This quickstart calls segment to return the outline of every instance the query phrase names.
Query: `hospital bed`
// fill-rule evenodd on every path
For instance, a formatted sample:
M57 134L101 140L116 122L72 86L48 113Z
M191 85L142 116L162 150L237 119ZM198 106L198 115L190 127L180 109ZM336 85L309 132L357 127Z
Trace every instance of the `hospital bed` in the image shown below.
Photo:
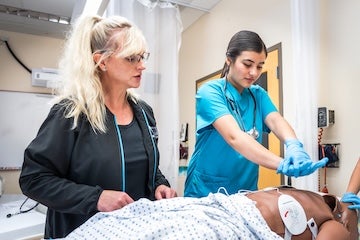
M203 198L186 198L181 197L156 201L153 202L146 199L141 199L121 209L111 212L101 212L96 214L85 223L68 235L65 239L217 239L247 239L264 239L268 240L275 239L284 239L271 230L262 214L256 206L256 202L251 199L243 193L229 195L218 192ZM356 238L352 237L352 240L358 239L358 232L356 229Z

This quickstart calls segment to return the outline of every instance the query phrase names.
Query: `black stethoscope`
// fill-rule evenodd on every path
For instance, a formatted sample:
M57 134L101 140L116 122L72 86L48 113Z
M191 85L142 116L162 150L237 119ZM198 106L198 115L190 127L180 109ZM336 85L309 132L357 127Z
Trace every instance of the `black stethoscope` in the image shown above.
M18 212L14 213L10 213L5 216L8 218L9 218L16 215L26 213L36 208L39 204L37 201L33 206L32 206L29 208L24 210L23 208L25 204L29 199L29 197L27 197L23 202L20 207Z
M253 126L250 130L246 131L244 122L241 115L240 111L237 106L236 102L232 99L234 99L233 95L232 98L231 98L227 96L226 92L227 82L228 82L225 78L224 93L224 94L228 103L228 105L230 105L231 110L234 112L236 120L237 120L242 131L246 132L249 135L255 139L257 139L259 136L260 135L258 130L256 128L256 123L255 125L256 117L256 110L257 106L255 97L250 89L248 87L247 89L249 92L251 96L254 103L253 116L254 114L253 122Z

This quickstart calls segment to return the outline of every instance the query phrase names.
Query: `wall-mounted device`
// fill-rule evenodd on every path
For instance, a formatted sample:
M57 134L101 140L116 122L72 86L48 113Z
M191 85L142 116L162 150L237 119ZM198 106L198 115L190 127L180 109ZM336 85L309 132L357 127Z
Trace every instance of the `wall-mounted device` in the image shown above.
M318 127L321 128L327 127L330 125L335 123L335 114L334 110L330 110L326 108L328 107L319 107L318 110Z
M329 143L325 144L319 144L319 159L326 157L329 159L326 165L326 167L332 167L334 168L339 167L339 153L340 143Z
M41 68L37 69L32 69L32 86L44 87L48 88L52 88L56 87L60 80L59 76L58 71L57 69L47 68Z
M188 141L188 123L183 123L181 124L180 135L180 140L181 142L185 142Z

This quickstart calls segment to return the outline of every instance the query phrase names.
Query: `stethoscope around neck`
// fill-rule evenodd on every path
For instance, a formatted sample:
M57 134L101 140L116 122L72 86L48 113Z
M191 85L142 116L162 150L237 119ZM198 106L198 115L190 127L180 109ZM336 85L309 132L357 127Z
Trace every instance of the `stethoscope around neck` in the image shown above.
M147 116L144 109L140 107L146 123L150 137L153 149L154 155L154 163L153 176L153 180L152 184L154 189L155 189L155 184L156 170L158 156L157 158L156 140L158 139L158 132L156 126L152 127L150 124ZM122 170L122 191L126 192L126 179L125 162L125 154L123 142L121 133L119 125L117 124L117 120L115 115L113 115L115 127L117 135L119 141L119 145L121 154Z
M236 119L242 131L246 132L249 135L255 139L257 139L259 136L259 132L256 128L256 123L255 125L256 117L256 110L257 106L255 97L249 87L247 89L249 92L254 103L253 116L254 114L253 121L253 126L250 130L246 131L245 125L241 114L239 109L235 101L233 96L231 96L231 99L226 93L226 89L228 82L226 78L225 77L224 94L225 96L228 104L233 112Z

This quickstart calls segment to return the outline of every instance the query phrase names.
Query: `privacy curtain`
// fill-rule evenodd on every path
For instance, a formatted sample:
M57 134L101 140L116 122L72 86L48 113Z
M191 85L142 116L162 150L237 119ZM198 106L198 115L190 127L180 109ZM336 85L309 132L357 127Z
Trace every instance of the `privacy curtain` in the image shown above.
M169 181L172 187L176 189L177 185L179 154L179 121L178 80L179 52L181 41L182 24L178 7L169 3L162 3L158 1L142 0L110 0L106 14L107 16L114 15L120 15L127 18L138 26L143 32L148 43L150 57L146 65L146 70L144 71L140 88L135 90L140 96L143 99L152 106L157 121L157 125L159 133L160 169Z
M318 1L308 0L291 0L293 58L294 75L291 77L294 82L294 87L293 91L295 94L294 106L295 110L295 122L293 125L298 137L303 143L306 150L314 161L318 161L317 128L317 114L318 100L317 98L318 88L317 84L320 76L319 69L319 33L320 15ZM306 177L292 178L292 185L295 187L314 191L318 191L318 171Z

